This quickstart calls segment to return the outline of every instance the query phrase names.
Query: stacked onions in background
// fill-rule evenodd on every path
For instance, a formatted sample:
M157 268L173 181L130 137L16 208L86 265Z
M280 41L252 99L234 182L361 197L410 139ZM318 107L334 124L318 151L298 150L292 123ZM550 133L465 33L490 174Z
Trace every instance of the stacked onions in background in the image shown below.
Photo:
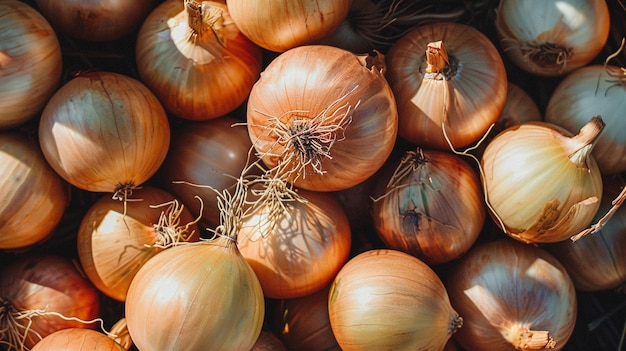
M529 4L526 0L444 1L363 0L324 2L299 1L185 0L100 1L6 0L0 2L0 181L0 349L15 350L382 350L617 350L623 348L626 268L622 203L626 197L626 104L626 10L618 0L563 0Z

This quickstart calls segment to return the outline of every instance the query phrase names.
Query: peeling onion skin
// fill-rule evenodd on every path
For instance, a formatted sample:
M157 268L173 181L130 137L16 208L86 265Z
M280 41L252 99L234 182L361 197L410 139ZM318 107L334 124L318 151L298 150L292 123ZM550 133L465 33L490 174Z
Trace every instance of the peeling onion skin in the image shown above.
M125 351L126 349L116 342L110 337L101 332L89 329L79 328L69 328L60 330L49 335L36 344L31 351Z

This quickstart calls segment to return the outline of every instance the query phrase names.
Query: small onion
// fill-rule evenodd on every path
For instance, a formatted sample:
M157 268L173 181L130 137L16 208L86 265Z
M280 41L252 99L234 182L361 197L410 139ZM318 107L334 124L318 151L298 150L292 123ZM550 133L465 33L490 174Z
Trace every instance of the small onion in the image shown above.
M49 237L61 219L70 202L70 187L54 171L48 164L42 154L37 142L16 131L6 131L0 133L0 249L10 249L25 248L43 241Z
M543 76L557 76L565 74L585 65L592 61L601 51L608 38L610 23L608 7L606 1L590 0L549 0L538 2L532 2L521 0L503 0L499 4L496 14L496 29L499 36L503 51L515 65L530 73Z
M442 350L454 332L461 327L463 320L451 306L446 289L437 274L427 265L419 259L400 251L383 249L375 249L361 253L348 261L334 279L329 295L328 309L331 328L342 350L346 351L355 350Z
M44 108L39 125L39 138L44 156L56 172L71 184L81 189L96 192L109 192L122 195L145 182L155 173L165 158L170 143L170 131L169 122L161 104L145 85L135 79L118 73L108 72L88 72L70 80L56 92Z
M142 81L153 91L168 111L181 118L192 120L206 120L222 116L231 112L244 102L258 77L262 66L262 58L261 49L245 37L231 20L225 3L214 1L180 0L176 1L165 1L152 11L143 23L138 34L135 47L137 69Z
M502 238L497 240L476 245L458 262L452 268L445 280L445 285L449 293L452 305L464 318L463 326L453 337L464 350L481 351L499 350L504 351L524 350L563 349L573 332L577 316L577 300L573 284L565 269L554 256L542 249L507 238Z
M67 328L55 332L45 337L33 347L31 351L123 351L128 350L119 344L111 337L103 333L94 330L82 328Z
M53 29L46 19L35 9L22 1L12 0L3 0L0 5L0 129L12 128L33 118L42 110L48 100L54 93L58 87L61 77L63 60L59 42Z

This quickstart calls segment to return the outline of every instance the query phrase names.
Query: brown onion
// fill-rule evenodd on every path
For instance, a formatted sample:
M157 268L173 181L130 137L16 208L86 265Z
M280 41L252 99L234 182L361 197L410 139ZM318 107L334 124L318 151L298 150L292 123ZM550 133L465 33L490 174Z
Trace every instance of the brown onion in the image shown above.
M31 351L123 351L128 350L119 344L112 338L105 334L94 330L81 328L68 328L60 330L48 335L35 345Z

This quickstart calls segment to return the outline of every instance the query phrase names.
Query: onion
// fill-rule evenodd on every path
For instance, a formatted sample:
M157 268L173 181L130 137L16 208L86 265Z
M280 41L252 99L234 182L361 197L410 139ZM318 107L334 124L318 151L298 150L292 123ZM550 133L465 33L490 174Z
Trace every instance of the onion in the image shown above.
M94 330L81 328L68 328L60 330L48 335L35 345L31 351L121 351L128 350L119 344L112 338L103 333Z
M530 73L543 76L557 76L565 74L585 65L592 61L601 51L608 38L610 23L608 7L606 1L586 0L557 0L543 1L539 4L520 0L505 0L500 2L496 14L496 28L503 51L516 66Z
M56 172L71 184L81 189L96 192L110 192L121 198L126 196L129 191L147 181L157 170L165 158L170 143L170 129L168 120L164 110L159 101L142 83L128 76L111 72L88 72L72 79L57 91L47 104L42 114L39 126L39 138L44 156Z
M397 131L397 114L394 96L385 79L383 58L380 54L362 55L357 56L345 50L325 45L309 45L294 48L281 54L270 62L251 91L247 107L247 121L250 137L257 152L265 164L281 177L285 177L300 188L318 191L335 191L345 189L360 183L372 175L382 166L394 147Z
M143 23L138 34L135 48L137 69L142 81L153 91L168 111L181 118L192 120L205 120L219 117L230 113L245 101L261 70L262 62L261 49L245 37L231 20L226 4L215 1L180 0L164 2L152 11Z
M591 152L598 136L605 127L601 117L594 117L574 136L564 129L548 122L525 122L509 128L498 134L487 146L480 162L483 171L485 191L489 209L499 227L508 235L518 240L528 243L545 243L562 241L576 235L589 225L598 209L602 194L602 182L601 175Z
M626 127L626 119L623 112L626 108L626 69L608 65L591 65L579 69L566 76L556 87L549 99L545 114L545 120L560 126L573 133L584 125L589 116L600 115L606 124L606 128L598 138L592 154L602 174L614 174L626 171L626 135L624 131Z
M419 259L400 251L383 249L374 249L355 256L346 263L334 279L329 295L329 318L333 332L342 350L442 350L454 332L461 327L462 319L451 306L446 290L441 280L431 268Z
M137 28L154 5L156 0L123 1L115 0L34 0L42 13L58 31L73 38L91 42L100 42L117 40L129 35Z
M147 186L134 191L134 200L124 204L105 194L88 209L81 222L77 236L78 256L84 271L87 276L101 292L119 301L124 301L131 280L142 265L159 252L180 242L197 241L199 236L199 229L193 217L187 208L171 195L165 191L152 186Z
M506 102L507 78L503 61L497 49L486 36L473 27L459 23L437 22L418 27L407 33L392 46L387 55L388 70L387 77L397 102L399 123L399 136L411 143L422 147L436 149L445 149L464 147L479 140L498 119Z
M228 9L234 22L241 31L254 42L261 47L274 52L283 52L294 47L311 44L335 31L347 15L351 4L351 0L321 1L299 0L281 0L270 3L262 2L251 2L247 0L227 0Z
M25 248L41 242L50 237L68 207L70 200L70 188L54 171L48 164L42 154L37 141L30 138L18 131L5 131L0 133L0 234L0 250Z
M87 279L83 278L71 261L65 257L48 254L41 255L31 254L26 254L9 262L0 272L0 341L11 350L17 350L30 349L43 338L58 330L68 328L91 328L95 326L94 319L98 317L100 312L100 297L97 290Z
M506 238L475 245L463 258L452 267L445 280L445 285L449 293L452 305L464 318L463 326L453 337L463 349L475 351L488 350L541 350L551 348L558 350L563 349L573 332L577 314L577 300L573 284L564 267L551 255L545 250Z
M456 259L469 250L479 236L485 220L487 211L484 201L482 187L478 173L459 156L443 151L418 149L407 151L380 174L373 192L372 216L377 233L388 247L408 253L431 265L439 265Z
M0 77L0 129L12 128L34 118L39 114L50 97L54 94L60 81L62 70L62 57L60 45L54 30L43 16L36 10L24 2L15 0L3 0L0 4L0 65L1 69Z

